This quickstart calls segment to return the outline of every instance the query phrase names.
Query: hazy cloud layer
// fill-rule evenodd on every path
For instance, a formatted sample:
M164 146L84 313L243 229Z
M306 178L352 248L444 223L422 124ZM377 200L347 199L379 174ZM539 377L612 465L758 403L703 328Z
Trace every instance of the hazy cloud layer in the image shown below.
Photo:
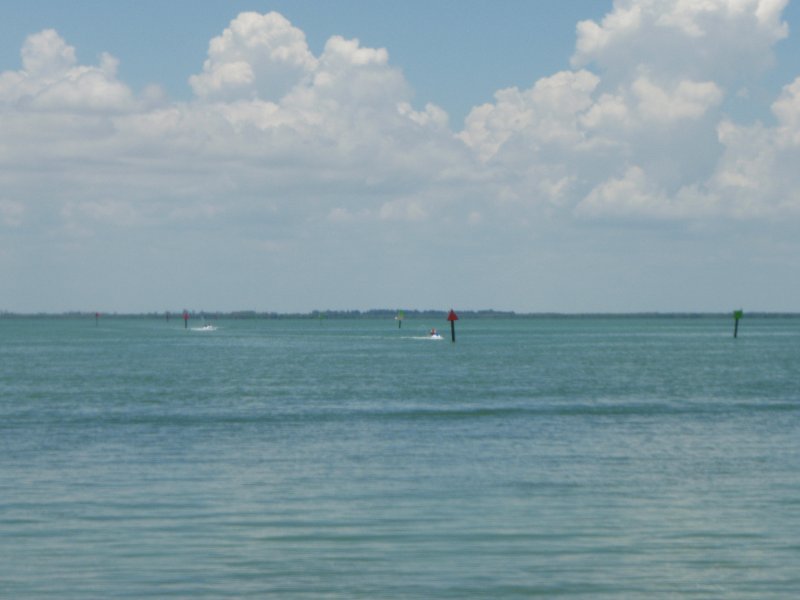
M403 239L400 227L448 222L465 227L476 240L492 231L537 230L536 222L701 222L707 219L796 218L800 210L797 162L800 145L800 79L789 82L772 106L775 123L736 123L722 112L723 103L771 65L773 45L789 33L781 15L787 0L618 0L601 22L579 22L572 68L540 79L527 88L498 89L492 101L473 109L461 128L436 104L415 105L410 85L384 48L364 48L359 41L332 36L318 57L310 51L303 32L278 13L242 13L210 42L205 63L188 79L196 97L188 102L173 102L154 86L136 93L117 77L117 59L105 53L94 66L77 64L75 49L53 29L31 34L21 50L21 69L0 73L0 231L25 231L60 247L113 230L179 227L196 230L207 225L230 230L262 252L295 252L311 238L332 240L369 227L375 239ZM8 243L1 243L0 260L17 255Z

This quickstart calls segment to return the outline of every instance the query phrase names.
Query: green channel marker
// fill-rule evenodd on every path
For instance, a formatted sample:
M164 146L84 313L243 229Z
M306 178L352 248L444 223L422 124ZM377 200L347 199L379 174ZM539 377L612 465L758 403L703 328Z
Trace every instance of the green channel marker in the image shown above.
M739 320L742 318L743 314L743 310L739 309L740 310L734 310L733 316L734 316L735 323L734 332L734 338L738 338L738 330Z

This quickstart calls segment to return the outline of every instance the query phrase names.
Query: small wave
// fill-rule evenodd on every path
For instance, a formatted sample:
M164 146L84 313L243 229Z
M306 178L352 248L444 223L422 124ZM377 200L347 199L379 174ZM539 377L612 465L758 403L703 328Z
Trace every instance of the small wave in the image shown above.
M412 422L461 421L491 419L534 419L540 417L612 418L696 415L717 415L791 413L800 413L800 403L784 402L763 403L751 402L717 403L711 404L682 405L670 404L639 404L595 405L573 404L560 406L552 404L516 406L440 408L411 408L324 410L289 410L274 412L210 412L151 413L79 415L64 418L59 422L66 426L92 423L115 426L221 427L265 424L288 425L301 425L307 423L329 423L363 421L386 422L401 421Z

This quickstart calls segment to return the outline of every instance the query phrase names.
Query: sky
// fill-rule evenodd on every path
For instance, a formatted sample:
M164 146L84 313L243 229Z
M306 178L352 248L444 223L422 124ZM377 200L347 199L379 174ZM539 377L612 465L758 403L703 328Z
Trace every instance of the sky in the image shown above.
M172 310L304 312L314 310L389 308L514 310L521 312L634 312L799 311L800 297L800 6L785 0L503 0L356 1L178 0L81 1L33 0L0 8L0 310L19 312L142 312Z

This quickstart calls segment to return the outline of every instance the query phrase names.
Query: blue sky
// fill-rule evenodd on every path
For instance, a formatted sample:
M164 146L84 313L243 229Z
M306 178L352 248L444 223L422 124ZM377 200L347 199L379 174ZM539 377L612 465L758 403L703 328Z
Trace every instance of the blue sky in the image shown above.
M711 0L703 4L664 0L367 2L135 1L73 3L33 0L3 8L0 26L0 274L5 282L0 309L19 311L206 309L298 310L377 307L510 309L522 311L642 311L797 310L800 303L798 159L800 154L799 6L782 0Z

